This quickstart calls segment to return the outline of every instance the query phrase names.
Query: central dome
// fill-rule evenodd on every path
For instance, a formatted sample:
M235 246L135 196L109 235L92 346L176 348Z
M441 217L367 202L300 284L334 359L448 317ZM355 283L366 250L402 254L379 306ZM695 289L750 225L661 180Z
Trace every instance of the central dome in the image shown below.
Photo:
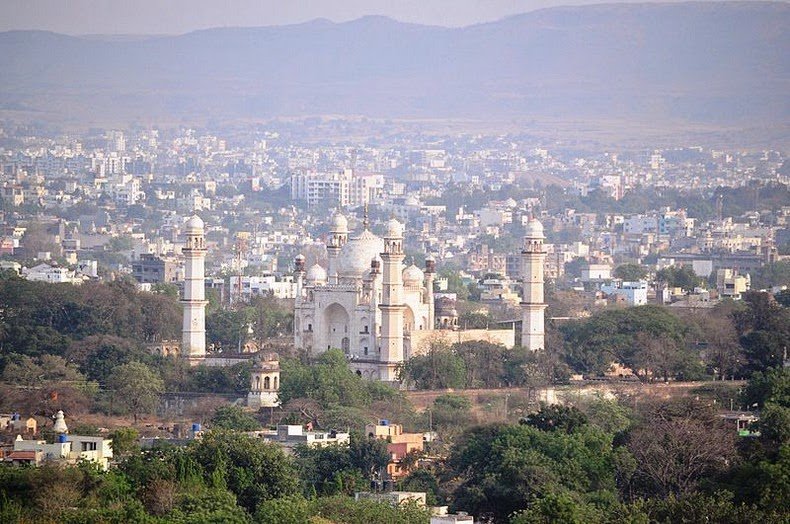
M371 260L384 251L384 240L367 230L365 230L357 237L350 239L342 248L339 255L337 265L337 272L340 277L353 278L361 278L370 268Z

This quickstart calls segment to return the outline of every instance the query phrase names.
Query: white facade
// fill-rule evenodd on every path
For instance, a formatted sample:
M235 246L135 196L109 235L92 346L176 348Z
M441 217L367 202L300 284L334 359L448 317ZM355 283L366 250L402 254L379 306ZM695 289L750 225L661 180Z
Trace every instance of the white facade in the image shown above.
M81 278L76 280L73 272L65 268L51 266L47 264L41 264L29 269L23 268L21 271L24 278L31 281L37 281L51 283L72 283L81 282Z
M196 215L190 218L186 225L186 242L182 252L185 258L184 267L183 315L181 355L186 358L196 363L206 357L205 307L207 303L205 299L205 272L204 265L206 253L203 221Z
M336 204L342 207L366 205L379 199L384 186L384 177L380 174L359 174L350 169L333 173L324 173L310 172L296 173L291 176L291 195L293 200L305 200L311 206L319 202L324 201Z
M339 214L333 217L328 246L328 269L315 265L305 272L304 257L296 257L297 296L295 302L294 337L296 348L305 349L312 357L332 348L342 349L354 371L367 378L388 381L396 381L396 367L411 356L411 334L433 329L433 295L434 261L428 260L425 273L414 265L403 268L403 226L393 218L388 225L387 235L382 239L365 228L361 234L348 240L347 220Z
M646 281L629 282L626 281L622 282L615 282L611 284L601 285L601 291L608 295L615 295L624 297L626 304L633 306L638 306L647 304L647 297L648 285Z
M589 264L581 269L581 281L586 282L597 280L609 280L611 277L611 273L612 269L610 265L606 264Z
M235 301L239 299L240 292L242 299L248 299L257 295L269 295L281 299L294 299L296 295L296 284L291 276L289 276L279 279L273 275L267 275L263 276L241 276L241 286L239 286L239 276L230 276L230 293L231 301Z
M528 222L524 239L524 245L521 253L522 265L522 300L521 304L522 312L522 336L521 345L532 351L545 349L545 310L547 306L544 301L544 266L546 254L543 244L545 238L542 224L534 218Z

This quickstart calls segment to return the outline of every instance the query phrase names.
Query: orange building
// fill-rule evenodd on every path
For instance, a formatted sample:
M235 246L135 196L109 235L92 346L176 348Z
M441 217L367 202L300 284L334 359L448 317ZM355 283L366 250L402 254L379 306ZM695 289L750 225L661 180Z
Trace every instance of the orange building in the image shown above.
M414 451L423 452L423 433L404 433L400 424L392 424L387 420L379 420L377 424L368 424L365 431L368 436L372 438L384 439L388 441L388 450L390 454L390 461L387 467L387 473L391 479L396 480L408 474L402 463L405 456Z

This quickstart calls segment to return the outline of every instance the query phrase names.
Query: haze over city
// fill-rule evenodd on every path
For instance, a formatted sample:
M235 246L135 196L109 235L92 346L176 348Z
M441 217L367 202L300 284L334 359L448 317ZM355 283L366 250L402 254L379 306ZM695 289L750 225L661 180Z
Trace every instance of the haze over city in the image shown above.
M782 2L655 2L564 5L555 1L127 2L9 0L0 5L0 523L207 522L282 524L786 523L790 514L790 33L790 4Z

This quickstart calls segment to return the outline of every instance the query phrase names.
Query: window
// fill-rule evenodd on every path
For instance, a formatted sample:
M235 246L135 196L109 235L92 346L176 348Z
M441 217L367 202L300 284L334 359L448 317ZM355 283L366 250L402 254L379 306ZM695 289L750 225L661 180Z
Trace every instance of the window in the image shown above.
M264 378L264 388L265 390L269 390L270 388L270 379L268 376Z

